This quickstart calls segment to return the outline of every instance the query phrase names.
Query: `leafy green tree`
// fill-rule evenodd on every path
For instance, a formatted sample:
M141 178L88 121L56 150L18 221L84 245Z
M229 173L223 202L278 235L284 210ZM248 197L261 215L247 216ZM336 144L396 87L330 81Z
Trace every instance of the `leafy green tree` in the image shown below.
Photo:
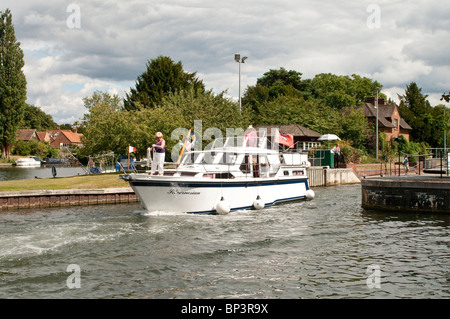
M133 123L127 114L122 114L123 107L116 102L121 100L115 96L111 96L107 93L97 91L90 97L84 98L85 107L89 110L89 114L85 114L83 123L84 129L84 147L83 152L85 156L99 154L105 151L113 151L118 154L123 154L126 152L128 145L132 141L127 138L132 134L133 128L127 122Z
M357 109L353 106L342 109L342 117L339 122L342 129L341 138L346 139L352 142L352 146L359 148L364 148L367 142L369 136L368 131L369 127L367 118L366 118L362 109Z
M382 87L381 84L376 81L354 74L351 76L341 76L328 73L323 73L315 76L311 81L307 89L311 92L310 96L321 104L327 105L334 108L339 109L349 106L358 106L365 102L366 96L373 96L377 87ZM382 93L379 97L385 97Z
M284 67L278 70L270 70L264 74L261 78L258 79L256 85L247 87L242 99L244 105L248 105L254 113L254 117L258 117L260 112L259 110L262 104L268 101L272 101L282 95L301 97L303 96L303 92L307 85L301 80L302 73L292 70L287 71Z
M260 109L260 115L255 125L299 124L323 134L329 133L340 134L342 131L342 127L340 126L341 116L339 111L323 105L318 105L311 101L306 101L302 98L289 96L281 96L274 100L264 103Z
M50 129L56 129L58 125L54 121L51 115L47 114L38 107L32 105L26 104L24 108L24 114L22 123L20 127L25 129L26 128L35 129L38 131L44 131Z
M430 104L427 100L427 95L422 94L421 90L414 81L406 86L405 94L400 97L401 102L399 106L399 112L402 117L413 129L411 132L411 139L415 142L426 142L433 145L433 131L435 127L435 120L432 115L432 108Z
M14 27L12 23L12 15L9 9L4 12L0 12L0 142L2 150L2 158L10 158L11 146L15 141L19 127L23 117L26 98L26 79L23 72L24 62L24 55L19 42L16 40Z
M155 59L148 61L146 65L147 69L137 79L135 88L131 88L130 93L127 93L124 101L124 105L127 110L135 110L145 108L153 108L160 104L163 98L169 93L173 93L179 90L186 90L190 88L194 88L194 92L204 92L204 83L196 77L196 72L192 73L183 71L183 66L181 62L175 63L170 57L160 56Z
M302 77L302 73L293 70L289 70L289 71L284 68L280 68L279 70L270 70L263 75L264 76L257 80L257 84L270 88L270 87L285 86L289 86L296 90L300 92L304 91L306 86L303 82L301 78Z

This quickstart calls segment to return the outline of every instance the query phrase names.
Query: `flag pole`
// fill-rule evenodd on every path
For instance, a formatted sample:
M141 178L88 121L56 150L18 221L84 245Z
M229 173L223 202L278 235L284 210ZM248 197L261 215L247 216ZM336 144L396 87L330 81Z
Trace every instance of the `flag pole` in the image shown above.
M130 145L129 143L128 152L128 165L127 163L128 167L128 171L129 170L130 162Z
M186 149L186 146L192 129L189 129L189 130L184 141L182 148L177 161L177 166L175 167L178 167L180 163L181 159L185 149Z

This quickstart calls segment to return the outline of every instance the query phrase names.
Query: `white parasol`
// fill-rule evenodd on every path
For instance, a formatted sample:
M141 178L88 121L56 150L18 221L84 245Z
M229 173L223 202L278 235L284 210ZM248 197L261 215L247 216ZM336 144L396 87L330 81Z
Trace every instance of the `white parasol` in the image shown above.
M326 134L321 136L320 136L318 140L321 141L328 141L337 140L341 140L337 135L333 134Z

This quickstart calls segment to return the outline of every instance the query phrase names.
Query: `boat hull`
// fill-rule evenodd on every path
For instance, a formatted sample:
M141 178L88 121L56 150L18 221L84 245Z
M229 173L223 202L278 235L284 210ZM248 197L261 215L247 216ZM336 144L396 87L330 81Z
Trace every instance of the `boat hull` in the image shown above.
M27 159L20 159L15 162L14 165L18 167L39 167L41 166L41 162L33 159L25 158Z
M199 180L153 179L150 178L141 180L137 179L130 179L129 183L137 195L144 209L151 211L160 211L194 213L222 213L218 207L219 202L224 201L231 210L249 209L273 205L278 202L297 200L306 198L306 193L309 188L307 176L301 178L278 179L238 180ZM258 205L254 202L258 199Z

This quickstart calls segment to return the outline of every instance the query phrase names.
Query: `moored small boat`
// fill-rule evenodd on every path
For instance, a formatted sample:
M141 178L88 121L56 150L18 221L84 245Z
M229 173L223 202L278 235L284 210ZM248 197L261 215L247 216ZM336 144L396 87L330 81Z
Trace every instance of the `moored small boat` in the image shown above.
M38 157L28 156L30 157L21 158L17 159L14 164L15 166L20 167L39 167L41 166L41 162Z

